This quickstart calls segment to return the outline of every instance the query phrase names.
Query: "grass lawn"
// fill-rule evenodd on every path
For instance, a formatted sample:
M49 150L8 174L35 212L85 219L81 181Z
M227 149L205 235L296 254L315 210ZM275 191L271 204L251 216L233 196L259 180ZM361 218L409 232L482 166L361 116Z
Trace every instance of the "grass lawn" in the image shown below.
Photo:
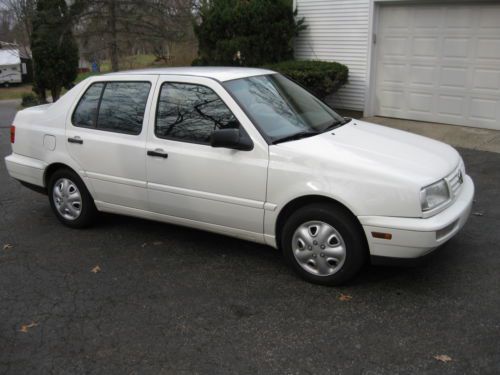
M155 61L155 56L153 55L143 54L145 55L134 55L125 57L121 57L119 62L120 70L139 69L153 66ZM102 72L107 72L111 71L111 64L109 60L103 60L100 67Z
M25 84L17 86L12 86L7 88L3 87L0 87L0 100L16 99L20 99L24 93L30 93L32 90L32 86L29 84Z

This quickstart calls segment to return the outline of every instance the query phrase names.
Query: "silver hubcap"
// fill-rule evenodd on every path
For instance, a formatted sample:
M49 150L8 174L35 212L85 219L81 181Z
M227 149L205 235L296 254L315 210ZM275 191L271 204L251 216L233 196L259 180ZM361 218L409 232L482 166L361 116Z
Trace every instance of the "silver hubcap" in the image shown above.
M300 266L309 273L320 276L328 276L336 273L343 266L346 256L346 247L343 238L337 230L327 223L320 221L309 221L299 226L294 233L292 240L292 247L295 258Z
M80 192L76 185L70 180L66 178L62 178L57 180L54 186L52 194L56 209L62 217L68 220L75 220L80 216L82 207L82 201Z

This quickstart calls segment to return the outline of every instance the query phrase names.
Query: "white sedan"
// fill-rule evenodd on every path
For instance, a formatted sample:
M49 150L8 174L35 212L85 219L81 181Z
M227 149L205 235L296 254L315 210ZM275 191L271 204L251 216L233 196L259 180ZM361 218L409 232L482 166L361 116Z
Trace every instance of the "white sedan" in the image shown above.
M249 68L196 68L145 69L87 78L54 103L25 109L17 113L11 129L12 154L6 157L6 165L11 176L27 186L46 193L56 217L64 224L77 229L92 224L98 211L129 215L207 230L280 248L291 267L306 280L320 284L337 285L351 279L370 258L373 263L419 259L453 237L464 225L470 213L475 188L457 151L448 145L423 137L361 121L344 118L296 83L273 71Z

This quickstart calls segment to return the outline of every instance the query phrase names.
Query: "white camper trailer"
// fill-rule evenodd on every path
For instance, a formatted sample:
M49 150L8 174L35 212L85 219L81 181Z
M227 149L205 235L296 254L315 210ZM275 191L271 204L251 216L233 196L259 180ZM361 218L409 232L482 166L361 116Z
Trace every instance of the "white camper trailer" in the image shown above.
M23 83L23 76L27 76L28 71L26 62L23 62L18 49L0 49L0 85L7 86L14 84Z

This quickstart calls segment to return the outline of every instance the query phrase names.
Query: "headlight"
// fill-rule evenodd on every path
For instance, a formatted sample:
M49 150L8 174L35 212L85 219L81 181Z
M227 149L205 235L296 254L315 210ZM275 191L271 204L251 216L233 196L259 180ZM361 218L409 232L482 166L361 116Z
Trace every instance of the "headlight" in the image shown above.
M447 183L443 179L433 184L421 189L420 196L422 211L428 211L433 209L446 202L450 199L450 195Z

